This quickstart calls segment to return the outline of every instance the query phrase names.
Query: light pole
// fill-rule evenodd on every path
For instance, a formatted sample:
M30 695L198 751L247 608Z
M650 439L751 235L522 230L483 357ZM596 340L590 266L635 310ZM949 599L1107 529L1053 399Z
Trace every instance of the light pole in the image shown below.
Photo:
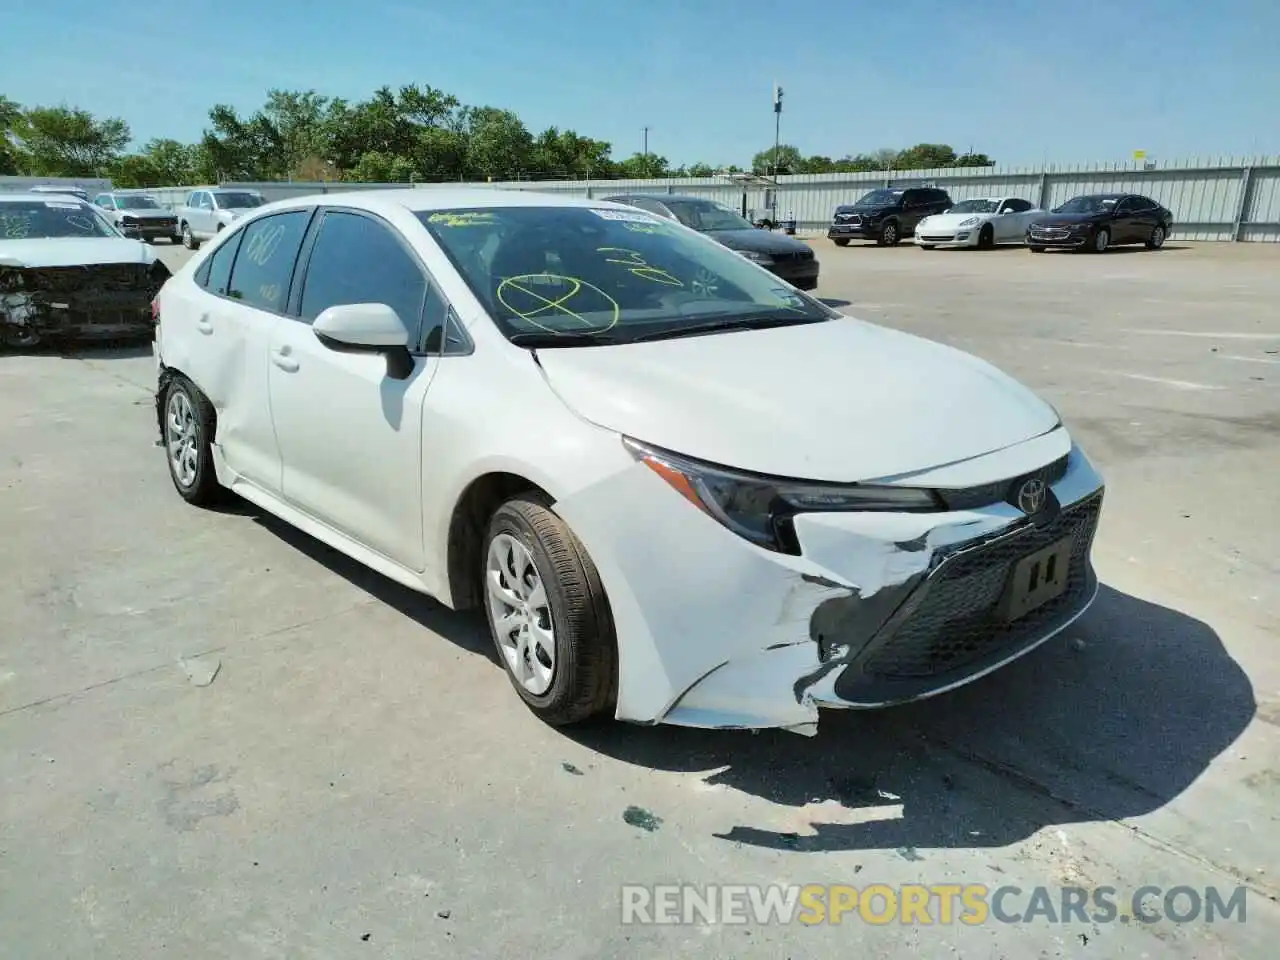
M645 174L649 174L649 153L648 142L649 126L643 126L643 169Z
M775 223L777 222L777 182L780 146L780 122L782 110L783 90L775 80L774 89L773 108L775 115L775 146L773 154L772 172L774 181L774 187L772 194L771 220Z

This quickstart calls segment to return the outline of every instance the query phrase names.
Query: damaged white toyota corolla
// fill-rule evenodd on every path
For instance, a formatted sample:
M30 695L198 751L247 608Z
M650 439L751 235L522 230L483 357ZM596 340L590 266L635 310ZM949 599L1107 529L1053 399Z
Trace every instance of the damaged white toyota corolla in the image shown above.
M539 717L559 725L606 713L631 722L815 731L819 707L876 707L937 694L988 673L1040 644L1080 616L1097 593L1090 556L1104 485L1049 405L983 361L941 345L840 315L735 252L679 224L629 207L526 193L441 189L324 195L270 204L221 234L163 288L157 300L158 418L175 487L195 504L230 490L382 573L458 609L483 607L513 687Z

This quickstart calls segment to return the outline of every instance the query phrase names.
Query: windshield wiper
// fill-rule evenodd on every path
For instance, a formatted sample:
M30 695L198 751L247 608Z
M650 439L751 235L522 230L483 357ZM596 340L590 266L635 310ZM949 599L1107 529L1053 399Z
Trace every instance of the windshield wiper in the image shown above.
M518 332L509 335L508 339L512 344L523 347L534 348L582 347L611 345L623 342L618 338L605 333L575 332L556 334L540 332Z
M745 330L755 330L817 322L827 319L822 317L772 316L746 316L740 317L722 318L688 325L655 331L630 338L630 342L641 342L677 338L694 335Z

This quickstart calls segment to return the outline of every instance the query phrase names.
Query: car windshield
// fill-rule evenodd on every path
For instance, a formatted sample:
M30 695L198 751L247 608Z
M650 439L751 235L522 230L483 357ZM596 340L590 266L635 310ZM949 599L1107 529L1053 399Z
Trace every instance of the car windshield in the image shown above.
M708 332L711 327L788 325L832 319L840 315L713 240L696 235L668 219L641 211L567 206L524 206L425 211L417 215L506 336L518 343L541 346L591 346Z
M132 196L117 196L117 206L123 209L131 210L154 209L161 209L157 201L150 197L144 196Z
M51 198L47 200L0 201L0 241L57 238L115 237L119 235L89 206L71 197Z
M679 200L664 200L665 204L681 223L693 229L703 232L754 229L752 224L736 213L729 209L711 201Z
M904 191L898 190L881 189L872 191L858 200L853 206L859 208L880 207L893 205L898 203L903 195Z
M955 214L968 213L995 213L1000 202L990 199L972 199L958 202L946 212Z
M241 209L259 207L265 202L261 196L250 192L218 192L213 194L216 199L217 206L222 209Z
M1093 214L1103 212L1115 206L1120 198L1115 196L1081 196L1072 199L1052 211L1055 213L1072 214Z

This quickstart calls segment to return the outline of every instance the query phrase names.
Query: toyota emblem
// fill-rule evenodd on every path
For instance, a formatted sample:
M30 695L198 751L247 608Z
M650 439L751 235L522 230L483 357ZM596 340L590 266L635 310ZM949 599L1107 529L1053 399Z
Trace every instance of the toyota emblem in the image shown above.
M1017 507L1028 515L1035 515L1045 506L1047 490L1045 483L1041 479L1034 477L1026 480L1019 489L1016 496Z

